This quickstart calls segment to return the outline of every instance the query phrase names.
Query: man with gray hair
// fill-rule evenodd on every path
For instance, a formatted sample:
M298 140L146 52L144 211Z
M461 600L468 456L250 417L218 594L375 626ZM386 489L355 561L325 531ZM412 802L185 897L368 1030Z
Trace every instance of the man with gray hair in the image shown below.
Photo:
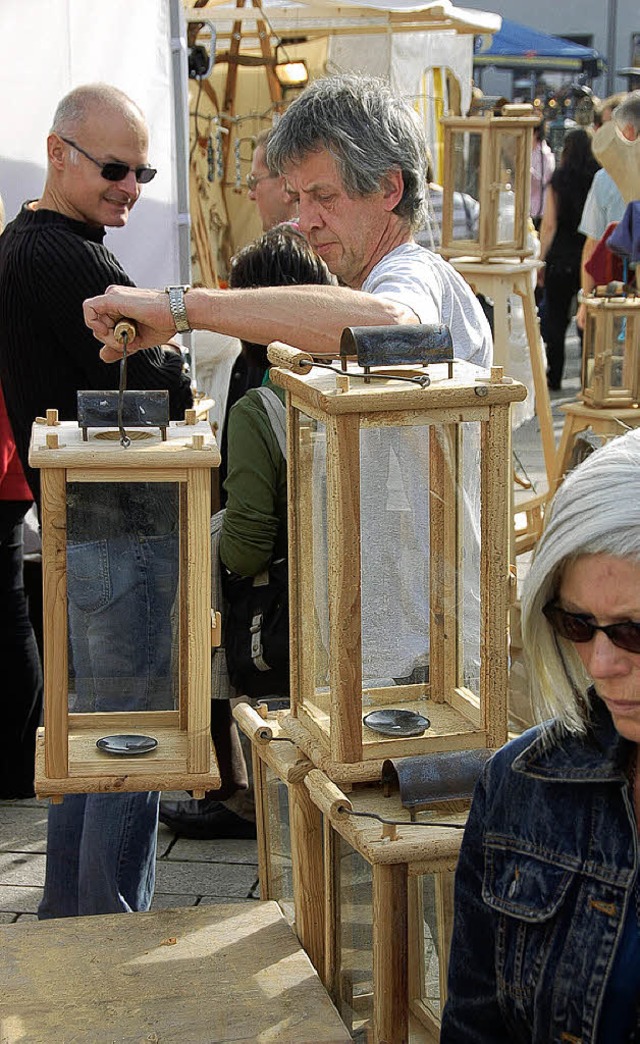
M492 349L489 327L477 299L461 276L445 260L414 243L413 232L424 223L426 180L426 142L415 111L381 80L346 74L313 82L287 109L274 130L266 152L269 169L283 174L299 208L299 227L339 281L339 286L257 288L238 291L190 289L172 313L168 295L162 291L110 288L106 295L85 302L85 319L105 345L101 354L107 362L121 358L121 348L113 338L113 326L123 314L136 320L139 333L131 349L145 348L175 333L176 322L192 329L208 329L262 344L278 339L315 354L336 355L344 327L443 322L450 327L456 356L487 367Z
M77 419L77 390L118 389L119 369L105 365L82 319L82 300L112 284L134 285L116 259L104 246L105 227L124 227L144 185L157 173L148 163L148 130L140 108L120 90L108 84L88 84L71 91L58 105L47 141L47 177L41 198L26 204L0 237L0 375L18 451L35 499L39 504L39 473L27 466L31 424L49 408L57 409L61 420ZM67 583L70 650L70 704L75 711L128 711L173 708L171 611L177 583L177 495L171 484L111 483L69 484L67 503ZM159 794L155 793L71 794L49 808L45 886L39 918L148 910L153 895ZM191 403L190 383L179 349L166 338L128 361L128 388L168 390L171 416L180 420Z

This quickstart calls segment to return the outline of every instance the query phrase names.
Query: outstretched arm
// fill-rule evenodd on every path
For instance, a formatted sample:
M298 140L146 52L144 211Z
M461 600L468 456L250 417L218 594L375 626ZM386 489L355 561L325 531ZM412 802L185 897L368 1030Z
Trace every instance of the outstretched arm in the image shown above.
M411 309L396 302L344 287L328 286L300 286L229 290L191 289L184 298L191 329L209 330L265 345L277 339L317 355L334 355L338 353L340 336L345 327L418 323L417 317ZM123 317L135 322L139 334L128 347L130 352L167 342L175 333L175 325L171 316L167 294L161 291L110 286L104 295L89 299L84 303L85 321L98 339L105 343L100 355L107 363L120 359L122 352L113 335L114 326Z

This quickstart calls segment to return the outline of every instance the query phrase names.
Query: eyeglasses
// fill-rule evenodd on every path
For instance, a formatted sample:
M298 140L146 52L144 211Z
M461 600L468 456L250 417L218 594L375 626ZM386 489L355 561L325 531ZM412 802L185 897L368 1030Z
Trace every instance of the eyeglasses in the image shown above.
M115 161L103 163L93 157L75 142L59 135L62 141L74 148L93 163L100 168L100 173L107 181L114 182L122 181L132 169L134 171L137 183L144 184L149 183L155 176L158 170L146 165L133 168L122 162Z
M264 174L259 176L252 173L248 173L246 177L246 182L248 187L250 191L254 191L257 185L262 181L270 178L274 176L270 173Z
M628 652L640 654L640 622L628 621L602 626L595 624L583 615L569 612L563 609L555 601L550 601L543 608L543 613L550 624L557 634L571 642L581 644L592 640L596 631L603 631L614 645Z

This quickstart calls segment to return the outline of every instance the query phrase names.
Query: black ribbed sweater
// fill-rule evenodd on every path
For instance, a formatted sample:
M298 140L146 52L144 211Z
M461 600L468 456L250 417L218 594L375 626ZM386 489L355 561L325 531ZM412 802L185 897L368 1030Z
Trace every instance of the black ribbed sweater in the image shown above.
M109 284L134 285L116 259L103 245L105 228L94 227L49 210L30 210L26 205L0 236L0 376L17 448L30 487L39 501L39 473L28 467L28 451L32 422L49 408L57 408L61 420L76 419L76 391L118 388L120 366L102 362L99 356L101 346L84 323L82 304L86 298L102 294ZM185 408L191 404L190 382L178 353L158 347L132 355L127 364L127 387L133 389L168 389L172 419L182 419Z

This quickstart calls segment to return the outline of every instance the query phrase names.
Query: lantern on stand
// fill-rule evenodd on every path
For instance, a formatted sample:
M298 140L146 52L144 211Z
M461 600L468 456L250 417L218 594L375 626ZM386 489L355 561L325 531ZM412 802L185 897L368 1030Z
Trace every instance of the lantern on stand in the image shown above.
M525 397L523 385L468 364L450 361L424 367L430 327L350 329L343 334L344 372L312 367L311 356L277 344L269 348L270 359L296 368L275 367L271 378L287 390L288 437L291 707L281 726L313 763L340 784L379 779L384 758L443 750L500 746L507 738L508 609L512 586L509 567L510 404ZM406 338L414 339L416 364L380 367L380 357L405 359ZM360 363L346 365L346 357L357 354Z
M586 313L583 343L582 368L582 399L588 405L600 408L631 407L640 403L640 296L602 296L594 295L583 297Z
M527 233L530 193L530 163L533 129L539 122L530 105L504 105L500 115L489 114L469 117L444 117L441 121L444 131L443 207L441 246L439 252L446 258L466 256L484 261L501 257L522 259L532 254ZM475 229L465 238L454 238L454 213L460 196L480 205Z
M44 631L44 726L37 735L36 793L59 801L65 793L191 789L197 797L221 784L210 736L211 646L219 641L219 617L211 611L210 501L211 469L219 465L219 453L209 424L188 410L184 422L169 422L168 392L78 392L78 422L58 422L55 409L33 424L30 465L41 470ZM144 585L148 616L138 610L140 585Z

